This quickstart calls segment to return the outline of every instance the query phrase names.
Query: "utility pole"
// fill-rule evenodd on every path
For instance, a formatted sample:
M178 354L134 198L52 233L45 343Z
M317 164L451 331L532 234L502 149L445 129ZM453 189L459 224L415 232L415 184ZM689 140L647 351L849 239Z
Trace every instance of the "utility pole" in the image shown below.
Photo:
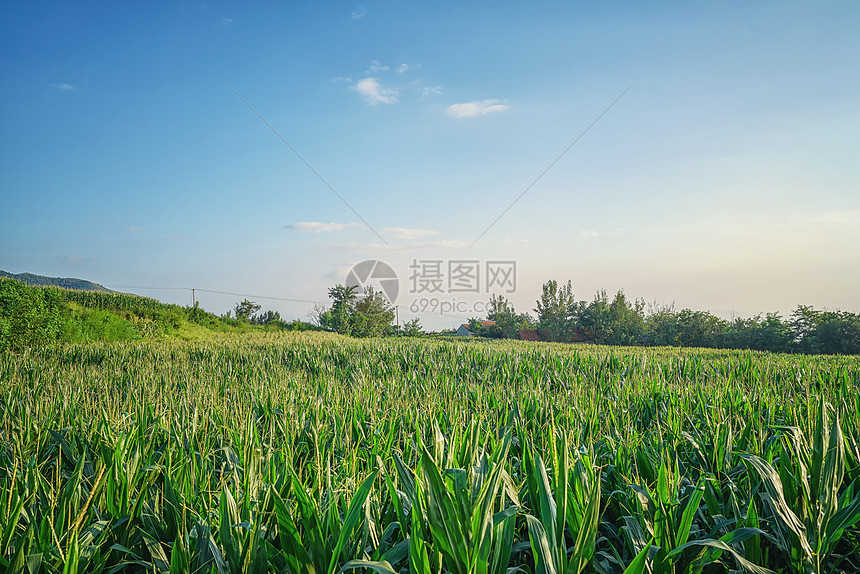
M191 306L196 306L196 301L195 290L196 289L192 288L192 301L193 305Z
M399 306L395 305L396 317L396 322L398 329L400 328L399 317Z

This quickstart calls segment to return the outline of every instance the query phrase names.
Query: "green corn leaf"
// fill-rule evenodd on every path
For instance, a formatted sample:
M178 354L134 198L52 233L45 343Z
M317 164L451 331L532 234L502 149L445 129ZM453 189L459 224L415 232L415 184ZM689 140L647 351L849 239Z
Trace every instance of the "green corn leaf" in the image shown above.
M292 483L299 510L299 521L302 525L304 534L307 538L303 541L304 546L308 551L316 573L327 572L326 568L330 565L329 546L323 538L320 517L316 505L310 498L301 482L294 472Z
M490 561L489 570L489 574L506 574L512 550L515 530L516 521L515 517L519 507L511 507L503 511L496 513L493 518L494 532L494 547Z
M535 574L558 574L555 564L555 556L547 536L546 531L541 521L530 515L526 515L527 525L533 554L535 561Z
M80 549L77 535L73 533L70 545L67 549L65 562L62 574L77 574L79 566L80 556Z
M414 574L431 574L430 564L423 536L422 514L418 505L418 500L413 498L413 503L411 521L411 530L409 538L409 555L410 571Z
M594 480L588 493L588 502L583 512L579 530L575 535L573 551L566 574L579 574L592 559L595 549L595 541L597 536L600 510L600 496L601 492L599 480Z
M167 557L159 541L154 538L147 532L143 532L142 534L145 545L150 554L154 568L159 572L170 572L170 565Z
M696 547L711 548L717 549L732 555L743 569L754 574L776 574L772 570L752 563L747 560L731 546L721 540L709 539L703 539L689 542L674 549L666 554L670 559L678 556L687 549Z
M445 484L437 466L430 454L425 448L421 461L421 465L426 483L425 487L427 507L428 520L434 543L438 545L441 552L449 562L448 567L458 574L467 574L469 562L467 534L469 525L462 524L460 514Z
M189 567L189 557L182 541L182 537L178 535L171 551L169 570L170 574L181 574L187 572Z
M824 398L822 397L818 400L819 406L813 442L811 465L810 471L811 479L809 498L817 500L820 496L820 492L824 479L822 473L827 453L825 449L828 442L828 431L826 405Z
M296 573L307 574L314 571L312 560L310 556L304 548L299 533L286 505L279 495L275 492L273 498L279 535L284 555L291 572Z
M778 473L764 460L754 455L743 453L737 453L740 458L750 464L762 480L771 497L774 511L782 524L794 533L807 556L812 555L812 549L807 538L806 529L804 525L793 512L786 501L783 492L782 483Z
M695 515L698 509L704 494L704 481L700 482L689 496L681 518L681 522L678 526L676 537L676 545L682 545L687 542Z
M653 542L653 538L651 541L645 544L628 566L624 570L623 574L644 574L646 571L648 555Z
M492 469L482 485L472 511L471 524L472 542L475 546L470 562L470 571L474 574L486 574L488 566L488 561L492 547L492 542L496 517L493 513L493 508L499 492L504 464L511 442L510 436L508 433L493 457Z
M32 531L33 528L32 523L27 527L26 533L18 540L13 557L10 562L6 564L7 572L16 574L23 571L24 567L28 564L27 557L27 549L30 544Z
M26 566L28 574L37 574L41 571L43 559L43 553L38 553L26 556ZM10 569L10 572L15 572L15 570Z
M729 545L733 545L743 543L751 539L759 537L768 537L765 532L757 528L746 527L737 529L721 537L719 541ZM723 555L723 550L719 548L710 547L694 562L697 566L702 567L718 560ZM743 557L753 564L757 563L746 551Z
M828 446L819 483L818 494L818 510L816 518L816 524L818 532L819 542L816 549L817 554L826 553L826 548L832 544L825 535L829 521L837 513L839 505L839 491L842 484L845 468L845 456L844 441L838 416L836 416L829 434Z
M357 525L362 515L363 507L375 480L378 475L379 471L378 469L365 479L356 492L351 502L345 518L333 553L329 564L328 573L334 574L342 550L352 532Z
M822 554L829 555L835 548L842 536L845 530L851 528L860 521L860 493L858 493L852 501L834 514L832 518L828 521L827 528L823 537L826 543L822 545Z
M383 553L380 560L394 565L398 564L407 558L409 554L409 546L410 542L407 538L395 544Z
M350 560L341 568L340 572L360 568L370 569L373 570L379 574L399 574L399 572L395 571L389 562L385 561Z

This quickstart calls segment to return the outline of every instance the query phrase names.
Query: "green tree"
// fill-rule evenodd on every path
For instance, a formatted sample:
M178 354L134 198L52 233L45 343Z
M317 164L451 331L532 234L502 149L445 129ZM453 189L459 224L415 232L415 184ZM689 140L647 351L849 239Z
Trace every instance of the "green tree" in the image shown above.
M644 311L644 301L640 299L631 301L627 299L623 290L619 290L608 308L608 323L609 329L606 342L615 345L631 345L636 344L645 332Z
M818 311L809 306L800 305L792 314L792 318L790 323L792 335L798 350L804 353L815 354L860 354L860 315L839 311Z
M740 318L734 319L728 326L723 336L721 346L728 348L743 349L777 352L787 352L791 350L792 346L790 325L782 320L778 313L769 313L764 317L757 315L746 319Z
M496 323L489 328L489 336L496 338L511 338L515 337L519 323L517 314L511 302L501 295L493 295L489 301L487 317L487 321L492 321Z
M253 315L261 309L261 305L255 303L246 299L235 306L234 311L237 319L244 322L250 322Z
M678 346L678 314L674 307L674 303L667 305L658 305L655 303L650 306L649 312L645 320L645 331L649 338L649 344L653 345L674 346Z
M367 286L362 297L358 298L354 306L351 320L352 326L352 335L360 337L375 337L383 335L395 319L395 311L382 292L374 290L372 286Z
M266 312L257 314L251 318L251 322L260 325L266 325L285 326L286 324L277 311L267 310Z
M678 315L678 342L679 346L719 348L722 341L722 335L727 329L727 322L706 311L693 311L689 309L684 309Z
M571 282L569 279L567 284L560 287L554 279L543 284L541 297L537 302L535 310L538 317L538 328L543 337L551 341L568 341L578 320L578 308L573 295Z
M414 318L404 324L401 330L403 336L412 337L417 337L425 335L422 327L418 318Z
M328 294L332 301L332 305L330 309L321 313L319 318L320 326L327 330L334 331L341 334L348 335L352 334L353 330L353 319L355 303L357 298L356 292L357 286L346 286L338 284L328 290Z

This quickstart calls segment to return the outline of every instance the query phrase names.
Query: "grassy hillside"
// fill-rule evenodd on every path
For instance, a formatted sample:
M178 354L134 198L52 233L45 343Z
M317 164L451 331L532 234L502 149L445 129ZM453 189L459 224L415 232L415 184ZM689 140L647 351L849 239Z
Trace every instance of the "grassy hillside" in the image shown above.
M189 308L162 303L153 299L133 295L101 291L84 291L51 287L33 287L12 279L0 278L0 349L16 350L60 342L68 343L149 339L162 337L203 338L226 332L243 332L256 328L237 320L218 317L197 307Z

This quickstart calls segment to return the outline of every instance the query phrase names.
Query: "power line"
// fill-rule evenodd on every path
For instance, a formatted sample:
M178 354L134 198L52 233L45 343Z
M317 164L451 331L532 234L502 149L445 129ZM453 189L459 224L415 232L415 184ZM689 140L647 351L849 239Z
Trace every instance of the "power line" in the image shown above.
M263 295L256 295L244 293L228 292L208 289L184 287L141 286L121 286L107 285L106 287L113 289L128 289L151 290L166 290L189 291L197 291L209 293L235 296L258 299L274 300L301 303L309 303L314 304L327 302L292 298L267 296Z
M537 184L542 177L559 161L563 158L566 153L579 142L602 117L612 109L615 105L633 86L636 82L633 82L581 133L526 189L482 232L470 245L469 248L473 247L519 200L533 187Z
M387 247L389 244L352 206L299 154L297 150L286 141L274 127L270 124L227 82L224 82L227 86L282 142L291 152L307 166L310 171L354 213Z
M314 304L319 303L326 303L322 301L307 300L292 298L276 297L259 295L255 295L239 293L218 291L198 288L197 291L235 296L250 297L257 299L277 300L282 301L302 303L310 303Z

